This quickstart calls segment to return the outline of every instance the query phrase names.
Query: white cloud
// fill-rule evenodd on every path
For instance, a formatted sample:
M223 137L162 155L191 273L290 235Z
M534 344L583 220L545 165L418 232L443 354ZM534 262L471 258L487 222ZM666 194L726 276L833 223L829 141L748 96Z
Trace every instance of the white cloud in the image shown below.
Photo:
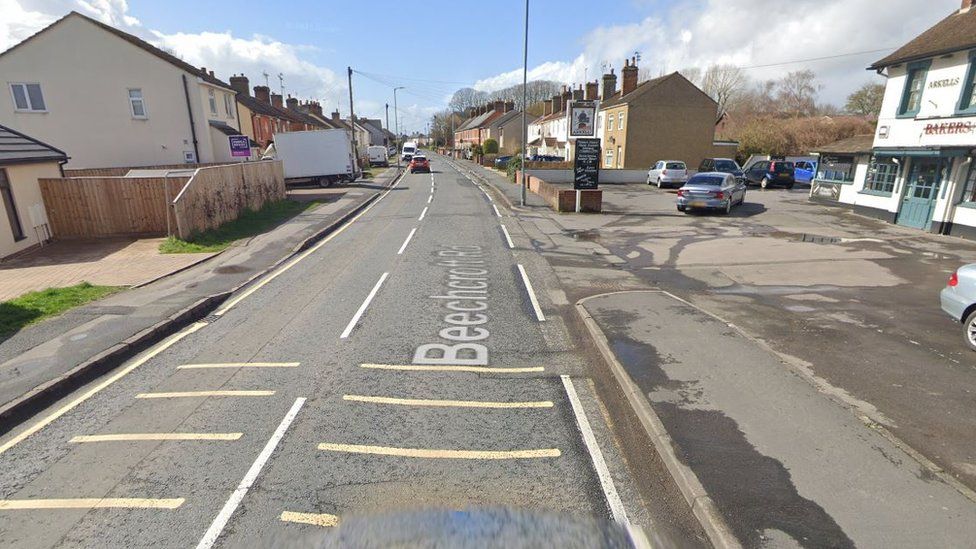
M585 73L591 81L601 73L605 63L619 70L625 59L641 51L641 68L655 75L694 66L703 67L718 63L728 63L746 67L900 46L960 6L958 0L929 0L921 10L917 0L886 0L882 3L875 0L683 0L670 10L635 23L599 27L584 35L582 52L571 60L545 62L530 69L530 78L543 78L566 82L582 82ZM822 86L821 99L840 104L853 89L877 76L863 69L886 53L880 52L855 56L748 70L746 74L757 80L776 78L789 71L807 68L815 71ZM521 82L521 69L517 69L477 81L475 88L485 90L497 89Z

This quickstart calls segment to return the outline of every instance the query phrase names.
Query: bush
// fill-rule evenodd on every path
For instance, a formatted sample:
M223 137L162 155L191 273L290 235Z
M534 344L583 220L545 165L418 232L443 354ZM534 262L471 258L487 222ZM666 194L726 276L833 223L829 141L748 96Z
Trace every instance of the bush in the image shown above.
M497 154L499 151L499 145L496 139L489 138L483 143L482 147L484 154Z
M515 176L517 170L521 169L521 165L522 159L520 154L514 156L508 161L507 168L507 174L509 178L513 181L515 181Z
M474 144L471 148L471 153L473 157L477 157L482 155L483 153L483 149L481 145L479 144Z

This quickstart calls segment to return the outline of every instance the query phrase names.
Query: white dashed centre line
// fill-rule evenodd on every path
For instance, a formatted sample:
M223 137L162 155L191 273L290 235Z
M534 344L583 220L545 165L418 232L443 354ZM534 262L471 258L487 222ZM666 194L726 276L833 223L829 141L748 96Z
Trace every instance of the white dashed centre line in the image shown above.
M340 336L341 340L347 338L358 323L365 311L378 292L381 286L388 276L389 272L385 272L370 292L365 300L359 308L354 316L344 330Z
M396 255L402 255L407 246L417 230L417 228L413 228L410 232L401 246L398 251Z
M418 219L418 221L419 221L423 220L427 213L429 208L425 206Z
M509 233L505 225L503 224L500 225L506 239L508 245L510 249L514 249L516 247L515 246Z
M430 195L429 196L427 202L429 204L431 203L433 198L433 194L432 194Z

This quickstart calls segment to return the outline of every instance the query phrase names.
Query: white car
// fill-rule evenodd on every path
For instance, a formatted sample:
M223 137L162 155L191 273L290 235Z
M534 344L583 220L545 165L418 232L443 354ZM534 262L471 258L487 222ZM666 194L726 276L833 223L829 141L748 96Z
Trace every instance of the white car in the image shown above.
M658 162L649 169L647 176L647 185L656 184L658 188L680 186L684 185L688 180L687 167L685 163L681 161L669 160L658 161Z

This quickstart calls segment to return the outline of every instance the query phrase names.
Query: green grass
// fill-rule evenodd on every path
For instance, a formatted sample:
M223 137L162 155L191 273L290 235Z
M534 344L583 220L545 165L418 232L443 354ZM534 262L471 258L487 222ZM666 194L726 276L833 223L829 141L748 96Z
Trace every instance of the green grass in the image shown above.
M70 309L101 298L124 289L120 287L110 286L95 286L87 282L83 282L74 286L48 289L28 293L7 301L0 302L0 342L26 326L52 316L60 314Z
M238 218L215 229L196 234L184 241L172 235L159 245L159 251L164 254L179 253L209 253L218 252L225 249L238 240L251 237L266 232L297 215L320 204L319 201L299 202L288 199L267 204L259 211L247 211Z

